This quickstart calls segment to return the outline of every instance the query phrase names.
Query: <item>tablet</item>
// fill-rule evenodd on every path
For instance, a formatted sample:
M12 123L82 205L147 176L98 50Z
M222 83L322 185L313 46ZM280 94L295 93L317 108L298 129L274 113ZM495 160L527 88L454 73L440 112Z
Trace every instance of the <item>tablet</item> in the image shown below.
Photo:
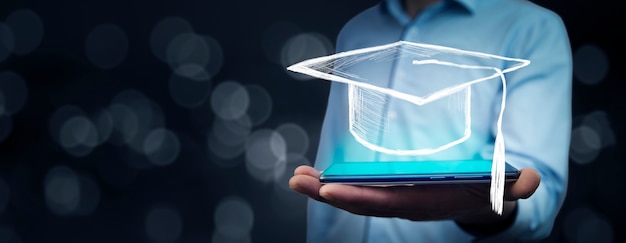
M360 185L395 185L430 184L453 183L486 183L491 181L491 174L492 160L447 160L445 161L399 161L377 162L337 162L333 163L326 169L321 172L320 179L320 183L338 183ZM519 176L519 170L506 162L506 181L515 181Z

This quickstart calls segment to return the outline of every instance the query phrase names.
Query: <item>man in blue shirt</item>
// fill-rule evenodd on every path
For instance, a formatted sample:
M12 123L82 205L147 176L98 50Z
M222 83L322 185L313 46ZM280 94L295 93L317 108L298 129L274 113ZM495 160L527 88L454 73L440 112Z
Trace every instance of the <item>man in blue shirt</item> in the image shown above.
M333 81L314 168L307 166L297 168L289 184L296 191L309 197L307 242L465 242L474 240L500 242L525 241L538 241L549 235L556 217L565 197L567 186L569 140L571 128L571 52L565 26L555 13L527 1L515 0L386 0L351 19L339 33L336 50L340 52L392 43L400 40L451 47L459 49L530 60L531 65L506 75L507 93L502 132L506 140L506 160L517 168L522 168L520 178L506 188L503 215L497 215L490 209L488 188L480 185L435 185L384 188L341 185L321 185L318 180L320 171L334 161L384 161L398 158L367 149L349 136L347 85ZM498 117L502 86L494 83L472 90L472 97L481 97L472 104L472 123L472 138L432 158L438 159L485 158L492 154L496 128L493 117Z

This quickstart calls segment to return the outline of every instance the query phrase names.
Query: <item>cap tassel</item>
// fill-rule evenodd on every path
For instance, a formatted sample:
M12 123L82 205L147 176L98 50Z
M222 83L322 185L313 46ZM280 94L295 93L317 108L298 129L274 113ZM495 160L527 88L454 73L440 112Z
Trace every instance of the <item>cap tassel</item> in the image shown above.
M492 210L502 216L504 196L505 176L505 145L501 127L503 114L504 112L506 96L506 81L501 69L494 68L501 78L503 87L502 100L500 110L500 112L497 123L497 132L495 140L494 149L493 160L491 172L490 199Z

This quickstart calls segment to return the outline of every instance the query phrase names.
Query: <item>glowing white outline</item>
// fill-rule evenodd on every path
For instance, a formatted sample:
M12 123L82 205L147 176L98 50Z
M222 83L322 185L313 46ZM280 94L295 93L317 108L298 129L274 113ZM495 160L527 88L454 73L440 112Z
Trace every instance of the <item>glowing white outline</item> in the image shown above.
M399 41L394 43L337 53L332 55L309 59L289 66L287 70L306 74L318 78L345 83L380 92L421 106L430 102L465 89L468 93L465 108L466 127L463 137L434 149L400 150L393 150L374 145L359 136L353 129L353 96L350 91L348 95L350 112L349 117L350 132L357 141L370 149L384 153L400 155L419 155L430 154L445 150L467 140L471 135L471 115L470 111L471 103L471 85L500 76L503 86L502 101L497 122L497 132L494 147L494 153L491 173L492 177L490 189L490 199L493 211L501 215L503 209L505 153L504 139L502 135L502 118L506 102L506 80L504 74L521 68L530 64L530 60L520 59L458 49L449 47L403 41ZM318 71L310 67L318 63L324 63L330 60L353 55L389 49L400 45L408 45L455 54L468 55L486 58L492 58L510 61L519 63L503 70L488 66L477 66L458 64L431 59L423 60L414 60L412 64L437 64L469 69L486 69L496 71L493 75L473 80L435 92L425 97L420 97L362 82L355 81L328 73Z

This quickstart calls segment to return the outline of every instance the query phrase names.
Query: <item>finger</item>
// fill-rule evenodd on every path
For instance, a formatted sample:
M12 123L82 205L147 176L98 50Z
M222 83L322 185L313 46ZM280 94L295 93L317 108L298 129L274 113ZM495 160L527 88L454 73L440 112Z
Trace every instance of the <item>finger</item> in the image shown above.
M422 187L399 186L385 187L371 187L367 186L363 187L337 184L329 184L321 187L320 192L321 197L326 199L326 203L355 214L368 216L385 217L399 217L417 221L431 220L449 218L452 213L445 210L441 210L440 206L447 207L438 203L438 206L430 205L422 205L422 202L432 200L431 195L440 194L442 191L434 187L430 187L426 186ZM444 190L443 194L448 194Z
M341 184L326 184L321 187L319 193L321 197L325 199L327 203L333 206L358 215L384 217L393 217L398 216L398 214L387 211L377 205L380 201L381 193L376 193L369 189L374 189L376 188L354 186ZM374 199L378 197L380 199Z
M290 178L289 183L290 188L295 191L299 193L303 194L316 200L324 200L319 194L320 189L321 185L318 179L314 177L307 175L297 174Z
M392 211L398 209L404 210L406 206L415 206L416 202L413 196L417 195L415 189L410 187L383 187L361 186L355 186L339 184L328 184L321 187L319 193L322 197L330 201L345 205L350 205L357 208L367 208L388 211ZM406 189L403 194L403 189Z
M314 168L310 166L304 165L300 165L302 166L298 166L294 171L294 175L308 175L317 178L319 178L320 174L321 173Z
M520 175L518 179L507 188L508 190L506 197L510 200L525 199L530 197L535 191L538 187L540 183L541 178L537 171L533 169L529 168L524 168L520 170Z

